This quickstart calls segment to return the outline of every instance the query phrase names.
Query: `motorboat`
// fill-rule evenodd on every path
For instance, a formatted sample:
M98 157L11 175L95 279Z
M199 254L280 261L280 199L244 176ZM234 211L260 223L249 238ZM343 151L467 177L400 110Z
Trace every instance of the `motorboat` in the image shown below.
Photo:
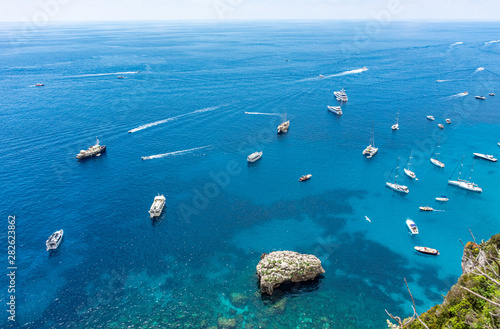
M433 154L430 159L431 163L432 163L437 166L443 168L445 167L444 163L438 160L438 155L439 155L438 151L440 146L440 139L439 139L435 150Z
M495 162L497 162L497 159L492 156L494 155L490 155L478 153L473 153L474 156L480 158L490 161Z
M407 226L410 231L411 234L414 235L418 235L419 233L418 227L416 225L411 219L407 219L406 222Z
M306 174L308 175L305 175L299 178L299 181L304 181L308 180L313 176L310 174Z
M343 102L347 102L348 100L348 98L344 89L339 90L341 91L335 91L334 94L337 100L338 101Z
M421 211L425 211L430 212L435 210L432 207L428 206L423 206L419 207L420 212Z
M395 176L394 183L391 183L388 181L389 179L386 181L386 186L398 192L407 194L408 192L409 194L409 189L407 186L401 185L397 183L398 172L399 158L398 158L395 169L396 171ZM390 179L392 172L392 170L389 176Z
M489 96L495 96L495 94L493 93L489 93Z
M46 242L46 245L47 251L52 250L56 250L59 246L63 238L63 235L64 233L62 229L60 230L55 232L50 236Z
M450 119L446 119L446 123L451 124L451 120Z
M319 77L320 78L324 78L324 75L320 74Z
M368 158L372 158L378 151L378 148L375 147L374 139L373 122L372 120L372 129L371 134L370 145L361 153L364 155Z
M33 86L38 87L44 86L44 84L42 83L37 83Z
M475 96L476 99L482 100L486 100L486 97L482 96Z
M399 112L397 115L396 122L395 124L391 126L391 128L393 131L398 130L399 130Z
M435 249L426 247L419 246L415 246L414 249L419 252L421 253L433 255L439 255L439 251Z
M331 106L327 105L327 107L329 111L334 113L338 115L342 115L343 114L342 110L340 106Z
M122 76L119 76L116 78L120 79L124 79L126 77Z
M444 125L442 124L438 124L438 126L440 129L444 129Z
M450 200L445 196L440 196L442 197L438 197L434 198L436 199L436 201L442 202L446 202Z
M258 151L251 154L247 157L247 161L250 163L252 163L258 160L262 157L263 151L258 152Z
M460 188L471 191L480 193L482 192L482 188L481 188L476 184L470 181L472 175L474 163L471 167L470 172L469 179L467 180L461 178L461 172L462 174L464 156L460 164L460 169L459 171L457 180L451 180L451 178L454 174L457 168L455 168L448 181L448 184L452 185L457 186Z
M413 149L412 150L410 156L407 162L407 166L404 169L404 173L409 177L413 179L419 180L417 179L416 178L416 174L412 171L410 170L411 162L412 157Z
M428 120L433 121L435 120L434 116L430 115L428 115L427 118Z
M95 156L99 156L106 151L106 147L105 145L101 146L99 141L97 137L96 138L96 144L91 146L86 150L82 150L77 154L76 159L80 160L91 157Z
M165 204L166 198L165 199L164 195L159 195L154 198L154 201L149 210L150 218L157 217L159 217L161 214Z
M288 130L290 124L290 120L286 120L286 114L285 114L281 124L277 127L277 133L279 134L286 133Z

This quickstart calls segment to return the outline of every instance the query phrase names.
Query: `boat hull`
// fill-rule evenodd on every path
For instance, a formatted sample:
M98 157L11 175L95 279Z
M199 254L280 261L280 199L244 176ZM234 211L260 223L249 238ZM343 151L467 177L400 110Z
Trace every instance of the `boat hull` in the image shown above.
M78 154L76 157L77 160L82 160L97 156L100 156L101 154L106 152L106 146L104 146L106 145L100 146L100 150L91 153L80 155L82 154Z
M418 235L419 233L418 227L416 225L412 220L408 219L406 222L407 226L409 230L412 235Z
M432 158L430 160L432 164L441 168L444 168L445 167L444 163L443 163L440 161L436 159Z
M407 186L397 184L386 182L386 187L387 187L397 192L405 194L409 193L409 190Z
M490 155L488 155L477 153L473 153L473 155L478 158L479 158L493 162L497 162L497 159Z
M439 255L439 251L438 250L426 247L415 246L414 249L419 252L424 254L435 255L435 256Z
M417 178L416 177L416 174L410 170L405 168L404 169L404 173L409 177L413 179Z

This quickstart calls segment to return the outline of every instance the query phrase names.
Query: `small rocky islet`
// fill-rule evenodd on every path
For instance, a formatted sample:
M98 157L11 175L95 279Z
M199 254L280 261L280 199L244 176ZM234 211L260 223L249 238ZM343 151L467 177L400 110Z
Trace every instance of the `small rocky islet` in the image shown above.
M319 275L326 272L321 266L321 262L316 256L290 251L275 251L268 254L264 253L261 257L261 259L256 267L258 278L259 276L261 293L265 294L272 295L275 289L285 282L301 282L313 280Z

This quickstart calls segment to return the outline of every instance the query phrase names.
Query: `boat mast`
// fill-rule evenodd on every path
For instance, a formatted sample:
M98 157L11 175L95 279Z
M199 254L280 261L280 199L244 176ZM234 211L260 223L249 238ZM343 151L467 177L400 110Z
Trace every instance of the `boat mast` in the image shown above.
M413 149L412 148L410 156L407 162L407 169L410 170L410 168L411 162L410 162L412 158Z
M371 140L372 138L371 144L374 148L375 147L374 138L374 124L372 119L372 125Z
M397 184L398 171L399 167L399 157L398 157L396 166L396 170L395 179L394 183Z
M471 179L472 174L475 161L475 159L471 168L469 177L469 181L470 183Z
M436 151L439 151L440 143L440 139L439 137L438 142L436 148L434 152L435 157L436 161L438 158L438 156L440 153Z
M465 156L466 155L464 155L460 164L460 168L457 180L460 181L461 172L463 168L463 163ZM454 173L458 167L458 164L457 166L454 170L452 174L449 179L451 180L451 179L454 174Z

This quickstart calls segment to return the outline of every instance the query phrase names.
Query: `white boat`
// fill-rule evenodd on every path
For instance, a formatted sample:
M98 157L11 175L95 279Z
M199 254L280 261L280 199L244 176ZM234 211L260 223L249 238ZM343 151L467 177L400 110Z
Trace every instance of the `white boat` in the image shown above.
M482 100L486 100L486 97L482 96L475 96L476 99Z
M442 202L446 202L450 200L445 196L440 196L442 197L438 197L434 198L436 199L436 201Z
M398 157L397 163L395 168L396 170L395 176L394 183L390 183L389 181L386 181L386 186L398 192L407 194L408 192L409 194L409 189L407 186L401 185L397 183L399 159ZM389 176L389 179L392 173L392 170L391 173Z
M277 127L277 133L279 134L286 133L288 130L290 124L290 120L286 120L286 113L285 113L281 124Z
M416 246L413 248L419 252L426 254L435 255L439 255L439 251L435 249L430 248L426 247Z
M440 140L439 138L438 143L434 152L430 159L431 163L432 163L437 166L443 168L445 167L444 163L438 160L438 156L439 154L437 151L439 150L440 144L439 146Z
M331 106L327 105L329 111L330 111L338 115L342 115L343 114L342 110L340 106Z
M56 250L59 246L63 238L63 235L64 233L62 229L60 230L55 232L50 236L46 242L47 251L50 250Z
M462 179L461 176L462 171L463 167L463 162L464 156L460 164L460 169L459 171L457 180L451 180L451 178L454 174L457 168L456 167L454 171L451 175L448 181L448 184L452 185L457 186L460 188L471 191L480 193L482 192L482 188L481 188L476 184L470 181L472 175L474 163L471 167L470 172L469 179L467 180Z
M159 195L154 198L154 201L149 211L150 215L150 218L157 217L159 217L161 214L164 207L166 198L165 199L164 195Z
M411 162L412 157L413 149L412 150L409 159L408 159L406 168L404 168L404 173L409 177L413 179L419 180L417 179L416 178L416 174L412 171L410 170Z
M306 174L308 175L301 176L299 179L299 181L304 181L308 180L313 176L310 174Z
M429 120L434 121L435 119L432 115L428 115L427 118Z
M339 90L341 91L335 91L334 94L337 100L338 101L343 102L347 102L348 100L348 98L344 89Z
M440 124L438 124L438 126L440 129L444 129L444 125Z
M410 232L412 235L416 235L420 233L419 232L418 228L414 222L410 219L407 219L406 222L407 226L410 231Z
M425 211L430 212L435 210L432 207L428 206L423 206L419 207L420 212L421 211Z
M493 93L489 93L489 96L495 96L495 94Z
M258 152L258 151L251 154L247 157L247 161L251 163L252 163L258 160L262 157L263 152L262 151Z
M101 146L99 141L97 137L96 138L96 144L91 146L86 150L81 150L78 155L77 153L76 159L80 160L91 157L96 156L100 156L101 154L102 153L106 151L106 147L105 145Z
M367 158L371 158L378 152L378 148L375 147L374 139L373 122L372 120L372 129L371 134L370 145L366 148L365 149L362 154L365 155L366 155Z
M33 86L38 87L44 86L44 84L42 83L37 83Z
M446 123L451 124L451 120L450 119L446 119Z
M399 112L398 112L396 120L396 123L395 124L391 126L391 128L393 131L398 130L399 130Z
M473 153L474 156L480 158L490 161L495 162L497 162L497 159L492 156L494 155L489 155L478 153Z

